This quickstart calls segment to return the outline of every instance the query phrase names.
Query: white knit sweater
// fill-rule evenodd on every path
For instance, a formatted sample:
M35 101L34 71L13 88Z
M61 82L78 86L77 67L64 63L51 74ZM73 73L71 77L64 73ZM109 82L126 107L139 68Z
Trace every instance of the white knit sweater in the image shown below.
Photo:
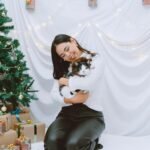
M92 58L91 66L90 71L85 77L74 76L69 78L69 88L73 91L77 89L81 89L84 90L89 91L90 95L89 97L84 104L88 106L88 107L97 111L102 111L101 101L99 97L99 93L101 92L99 87L100 81L100 79L104 71L104 62L102 57L98 54L96 56ZM53 87L51 91L51 98L54 100L58 101L63 104L61 105L64 106L70 105L72 104L68 104L64 103L64 97L61 96L59 92L59 85L57 80L55 80L54 83Z

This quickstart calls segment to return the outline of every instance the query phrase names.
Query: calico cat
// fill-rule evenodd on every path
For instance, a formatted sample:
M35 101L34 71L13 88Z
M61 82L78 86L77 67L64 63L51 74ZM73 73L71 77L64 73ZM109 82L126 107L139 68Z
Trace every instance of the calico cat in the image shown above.
M81 56L83 57L81 57L74 62L71 63L68 70L68 73L64 75L64 77L69 79L69 77L74 76L85 77L87 74L88 76L88 74L90 70L92 58L93 57L97 54L95 53L87 53L89 52L85 53ZM66 97L64 98L69 98L73 97L76 93L77 92L81 91L85 93L87 92L89 92L81 89L76 89L75 91L71 91L68 86L62 85L59 88L59 89L61 96Z

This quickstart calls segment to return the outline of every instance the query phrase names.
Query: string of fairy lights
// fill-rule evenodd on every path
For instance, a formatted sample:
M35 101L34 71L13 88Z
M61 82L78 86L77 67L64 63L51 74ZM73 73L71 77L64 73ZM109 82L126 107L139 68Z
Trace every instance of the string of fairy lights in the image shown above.
M88 21L89 22L82 23L78 23L77 26L79 29L77 32L73 33L74 36L76 36L80 34L80 29L88 26L96 27L97 29L97 33L98 37L104 39L108 42L113 46L124 47L131 50L135 50L141 45L149 40L150 40L150 30L146 31L143 35L143 38L140 40L138 40L130 42L121 42L116 40L112 37L111 36L104 33L101 28L99 23L98 22L94 23L92 21L92 23ZM54 26L55 22L52 15L51 17L50 14L46 19L46 21L44 21L38 24L33 27L29 25L27 27L27 31L23 31L15 30L12 32L13 36L16 36L20 34L28 39L31 38L31 33L36 31L37 32L43 31L44 29L48 27L49 29L53 24ZM48 49L49 51L49 45L43 44L43 43L38 41L37 43L35 40L34 44L40 49ZM122 8L116 8L116 9L112 15L113 16L117 17L120 16L123 10ZM145 60L147 54L141 52L136 55L133 56L136 57L140 60L143 60L143 57ZM58 3L58 7L61 8L63 6L62 3ZM131 26L131 24L128 20L126 23L127 26ZM29 46L28 49L30 49Z

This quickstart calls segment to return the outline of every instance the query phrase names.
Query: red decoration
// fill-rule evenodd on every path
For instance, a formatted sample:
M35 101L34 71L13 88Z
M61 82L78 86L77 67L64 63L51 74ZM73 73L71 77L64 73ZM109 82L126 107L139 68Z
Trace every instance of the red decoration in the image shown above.
M88 3L89 7L93 8L97 7L98 3L97 0L88 0Z
M143 4L146 5L150 5L150 0L143 0Z
M26 8L33 9L35 8L35 0L26 0Z

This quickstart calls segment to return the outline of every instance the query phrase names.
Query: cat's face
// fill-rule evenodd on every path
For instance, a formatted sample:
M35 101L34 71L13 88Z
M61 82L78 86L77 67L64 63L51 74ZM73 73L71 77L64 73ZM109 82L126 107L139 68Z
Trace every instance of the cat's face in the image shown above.
M56 51L59 56L65 60L63 61L73 62L79 58L82 53L78 47L76 41L73 39L72 38L70 42L65 42L61 43L56 46Z

